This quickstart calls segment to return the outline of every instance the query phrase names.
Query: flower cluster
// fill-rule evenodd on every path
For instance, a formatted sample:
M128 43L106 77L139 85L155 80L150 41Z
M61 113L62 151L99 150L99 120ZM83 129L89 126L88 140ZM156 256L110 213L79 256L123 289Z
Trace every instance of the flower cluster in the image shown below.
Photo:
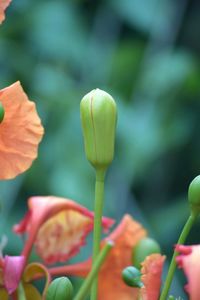
M20 222L13 227L14 232L25 237L23 249L18 256L0 255L0 300L16 299L39 300L43 299L52 300L72 299L72 286L68 279L64 278L50 286L53 277L63 276L74 276L84 278L83 289L74 300L85 299L87 292L91 289L92 300L151 300L166 299L175 269L177 265L185 271L188 282L185 288L189 295L190 300L200 300L198 285L200 272L200 245L188 246L183 245L188 234L200 211L200 176L195 177L189 188L189 199L191 214L178 241L172 260L167 278L162 291L162 272L165 256L159 253L159 246L150 238L143 226L127 214L123 217L118 225L111 231L116 220L106 217L102 217L102 209L105 173L113 158L114 152L114 140L117 116L115 100L106 92L96 89L85 96L81 102L81 116L86 154L88 159L96 170L95 214L71 199L52 196L36 196L28 199L28 211ZM44 130L33 102L29 100L20 83L20 81L0 90L0 180L12 179L27 170L37 156L39 144L44 134ZM74 264L67 264L68 260L79 253L81 247L85 245L88 234L92 231L94 226L94 243L93 256L82 262ZM0 0L0 25L5 18L5 11L11 0ZM39 292L32 282L45 277L44 291ZM39 257L38 261L30 262L30 255L33 249ZM101 242L101 227L107 235ZM103 257L104 250L110 242L110 247ZM66 283L69 287L68 291L65 287ZM57 284L62 284L59 290ZM128 268L135 265L134 269Z

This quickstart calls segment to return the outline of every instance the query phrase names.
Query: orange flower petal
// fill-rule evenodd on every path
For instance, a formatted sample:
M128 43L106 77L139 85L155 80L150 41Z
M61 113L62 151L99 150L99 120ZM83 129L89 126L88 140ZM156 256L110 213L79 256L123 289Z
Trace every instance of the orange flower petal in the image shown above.
M3 121L0 125L0 179L10 179L25 171L31 166L32 162L37 156L38 145L43 135L44 131L35 108L35 104L28 99L19 82L17 82L12 85L4 89L0 90L0 101L4 107L5 113Z
M132 219L130 215L125 215L120 223L114 231L108 236L107 240L113 240L115 245L110 252L99 273L99 285L98 300L109 300L113 299L118 300L136 300L139 295L139 289L126 286L122 279L122 270L126 267L132 264L132 250L139 240L146 236L146 232L142 226L137 222ZM49 270L52 275L73 275L82 277L86 277L91 268L92 261L90 257L87 261L77 264L60 267L52 268ZM102 247L105 243L105 241L102 241Z
M160 292L161 282L162 271L163 265L165 258L165 256L161 256L160 254L152 254L148 256L147 256L143 263L142 262L142 267L141 271L142 275L141 279L144 284L144 286L141 290L142 299L145 300L158 300Z
M138 289L129 287L122 281L122 277L121 273L124 268L132 264L132 251L134 247L139 241L142 237L146 236L146 232L142 226L137 222L132 219L130 215L125 215L121 222L115 230L109 235L108 239L114 241L115 245L109 254L99 274L99 285L98 300L108 300L112 299L119 300L133 300L136 295L138 295ZM104 242L101 244L104 245Z
M93 229L93 224L94 214L82 206L69 199L50 196L48 197L31 197L28 202L30 211L20 223L14 227L14 231L19 234L28 233L29 238L25 245L23 255L27 257L34 243L36 247L36 250L40 257L47 263L52 263L65 261L79 252L80 247L85 244L85 238L89 232ZM107 230L114 224L113 220L104 217L102 220L103 227Z
M6 8L7 8L11 1L12 0L0 0L0 24L4 21L5 17L5 13L4 13Z
M180 254L177 258L177 262L179 266L179 267L183 268L184 272L185 273L188 280L187 288L186 289L188 292L190 296L190 300L199 300L200 298L199 280L200 276L200 245L189 246L177 245L176 247L176 251L180 252Z

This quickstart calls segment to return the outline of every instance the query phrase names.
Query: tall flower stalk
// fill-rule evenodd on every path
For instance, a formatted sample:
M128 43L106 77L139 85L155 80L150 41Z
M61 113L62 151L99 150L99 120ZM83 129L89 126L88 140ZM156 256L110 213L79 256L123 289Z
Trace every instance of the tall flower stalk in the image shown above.
M94 168L96 173L95 194L95 215L94 224L93 247L93 265L94 265L100 251L101 229L101 223L104 199L104 185L105 175L108 167L112 162L114 154L115 132L117 117L117 111L114 99L107 93L99 89L94 89L82 99L80 107L85 149L87 158ZM98 274L92 286L91 299L93 300L97 299L98 287Z

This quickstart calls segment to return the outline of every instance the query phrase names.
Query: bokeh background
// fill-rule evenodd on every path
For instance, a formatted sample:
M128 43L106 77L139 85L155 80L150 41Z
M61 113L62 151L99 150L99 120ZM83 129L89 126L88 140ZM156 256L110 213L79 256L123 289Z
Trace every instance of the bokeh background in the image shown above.
M118 118L115 159L107 175L105 208L104 214L119 221L124 213L130 213L147 227L151 235L159 241L165 254L171 255L173 245L188 215L187 191L190 181L200 173L200 53L200 2L196 0L126 0L120 1L110 0L98 1L86 0L78 1L56 0L13 0L7 11L7 19L0 28L0 88L20 80L29 97L35 101L46 132L39 149L39 156L29 171L14 180L0 183L1 216L1 230L10 238L6 249L10 253L19 253L23 243L11 233L12 225L20 220L26 209L27 198L32 195L54 195L72 198L92 210L94 194L94 171L86 160L84 153L79 114L79 104L82 97L92 89L98 87L112 94L118 104ZM199 222L192 231L187 243L199 243ZM177 277L174 287L174 294L181 294L181 285L185 279ZM81 252L80 258L89 256L90 245Z

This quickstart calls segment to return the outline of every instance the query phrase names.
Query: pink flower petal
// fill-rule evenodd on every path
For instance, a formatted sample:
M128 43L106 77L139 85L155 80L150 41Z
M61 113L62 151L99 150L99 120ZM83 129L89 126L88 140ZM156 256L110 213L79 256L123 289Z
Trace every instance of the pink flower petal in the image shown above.
M188 284L186 286L186 291L188 292L190 296L190 300L199 300L200 298L199 280L200 276L200 245L189 246L177 245L176 247L176 251L180 252L180 254L177 258L177 262L179 267L183 268L185 274L188 280Z
M4 262L3 275L4 285L9 294L12 294L16 289L17 288L21 278L24 267L25 259L23 256L5 256Z

